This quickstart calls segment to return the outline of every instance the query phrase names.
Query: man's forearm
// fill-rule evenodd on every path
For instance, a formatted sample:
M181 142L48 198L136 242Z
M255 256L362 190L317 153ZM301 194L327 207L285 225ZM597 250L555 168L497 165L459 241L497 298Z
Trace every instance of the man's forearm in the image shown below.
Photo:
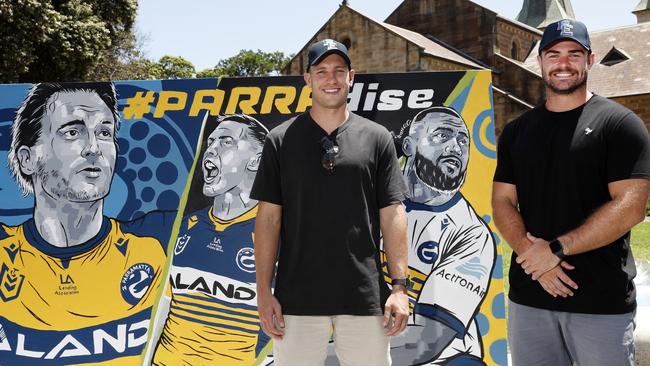
M399 203L380 209L380 225L383 238L384 248L387 258L389 275L393 278L406 278L408 270L408 249L406 229L406 215L402 204Z
M645 216L645 206L650 188L650 181L639 180L638 184L626 186L621 194L598 209L580 226L558 237L563 247L564 255L572 255L587 252L608 245L628 232L635 225L642 221Z
M275 270L275 263L277 255L278 243L273 244L265 244L265 249L258 249L257 245L255 246L256 268L256 284L258 292L270 290L272 287L272 283Z
M270 291L275 268L279 244L281 221L281 214L275 208L269 207L264 208L262 204L256 218L255 226L254 247L256 267L256 280L258 292L265 291Z
M408 273L408 248L406 230L406 216L404 208L401 202L385 207L380 210L380 228L383 235L384 243L384 247L386 254L389 274L392 279L401 279L406 277ZM386 335L390 337L396 336L402 332L408 323L409 309L409 302L407 294L408 290L407 286L399 285L394 285L391 294L386 301L384 312L383 326L387 329Z
M521 254L530 247L531 243L526 236L526 230L522 216L515 206L510 202L506 200L493 199L492 205L495 224L501 234L517 255Z

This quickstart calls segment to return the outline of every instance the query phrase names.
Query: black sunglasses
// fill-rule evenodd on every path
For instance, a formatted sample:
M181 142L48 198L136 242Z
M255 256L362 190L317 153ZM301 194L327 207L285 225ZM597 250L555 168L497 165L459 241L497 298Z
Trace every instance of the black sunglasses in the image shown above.
M335 161L336 156L339 152L339 148L328 136L324 136L321 140L321 145L325 152L323 156L321 161L322 167L331 173L334 171Z

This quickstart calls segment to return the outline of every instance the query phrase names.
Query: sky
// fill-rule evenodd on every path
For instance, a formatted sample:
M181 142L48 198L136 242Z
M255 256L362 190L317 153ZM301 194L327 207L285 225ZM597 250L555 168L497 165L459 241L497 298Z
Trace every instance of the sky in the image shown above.
M197 71L214 67L220 60L236 55L241 49L261 50L267 52L281 51L287 54L296 53L315 35L339 7L341 0L191 0L184 1L171 0L138 0L139 6L135 29L145 38L144 49L146 57L156 60L165 55L180 56L192 62ZM637 19L631 12L638 4L640 0L620 0L616 2L587 0L571 0L576 18L584 22L590 32L635 24ZM375 20L383 21L403 0L348 0L350 7ZM524 0L475 0L474 2L508 18L515 19L521 8Z

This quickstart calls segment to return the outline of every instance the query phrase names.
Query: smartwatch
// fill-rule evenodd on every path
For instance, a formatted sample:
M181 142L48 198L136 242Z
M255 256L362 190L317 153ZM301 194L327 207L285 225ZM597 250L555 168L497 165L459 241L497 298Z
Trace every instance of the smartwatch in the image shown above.
M566 256L563 251L563 247L561 242L560 242L557 238L552 240L549 244L549 246L553 254L559 258L561 260L565 260Z
M401 285L405 287L407 290L409 287L411 282L409 276L405 277L407 278L400 278L392 279L391 284L392 286Z

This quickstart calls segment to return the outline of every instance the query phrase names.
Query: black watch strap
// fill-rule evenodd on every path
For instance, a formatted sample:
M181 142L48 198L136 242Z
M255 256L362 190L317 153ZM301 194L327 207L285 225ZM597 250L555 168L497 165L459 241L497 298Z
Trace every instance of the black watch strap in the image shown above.
M391 285L395 286L396 285L401 285L408 289L410 284L410 279L408 276L405 278L400 278L392 279L391 284Z
M553 254L557 256L560 260L566 259L566 255L564 253L562 244L557 238L552 240L549 244L549 246Z

